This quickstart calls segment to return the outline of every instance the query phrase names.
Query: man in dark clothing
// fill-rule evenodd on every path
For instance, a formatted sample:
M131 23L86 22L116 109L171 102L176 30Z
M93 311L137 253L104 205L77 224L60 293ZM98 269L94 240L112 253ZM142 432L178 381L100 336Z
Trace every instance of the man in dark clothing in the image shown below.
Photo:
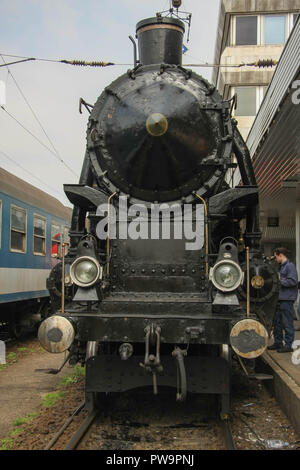
M275 259L279 264L279 271L280 287L278 303L274 319L274 344L267 349L276 350L281 353L288 352L293 352L292 346L294 339L294 323L293 306L294 302L297 298L298 292L298 275L294 264L288 260L288 250L284 247L275 249L274 254ZM283 347L283 330L285 334L284 340L285 344Z

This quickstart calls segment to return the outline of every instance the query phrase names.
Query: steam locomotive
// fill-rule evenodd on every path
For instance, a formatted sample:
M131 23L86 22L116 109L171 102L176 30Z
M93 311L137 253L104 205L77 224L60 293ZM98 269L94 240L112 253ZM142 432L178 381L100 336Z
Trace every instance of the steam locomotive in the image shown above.
M139 51L139 60L132 69L105 88L92 109L88 123L86 152L79 184L64 186L65 193L74 206L70 234L70 248L62 263L54 268L49 279L49 289L55 312L40 325L38 336L43 347L53 353L68 350L70 363L86 363L86 406L90 410L104 394L124 391L138 387L152 386L155 394L163 387L175 387L177 400L183 400L191 393L216 394L219 398L221 416L226 417L230 411L231 354L250 360L261 355L266 350L278 289L276 272L261 254L258 212L259 207L258 190L249 153L232 117L233 101L223 101L215 88L203 78L182 66L182 48L185 25L179 18L158 16L139 21L136 29ZM241 172L241 185L231 189L227 175L234 167Z

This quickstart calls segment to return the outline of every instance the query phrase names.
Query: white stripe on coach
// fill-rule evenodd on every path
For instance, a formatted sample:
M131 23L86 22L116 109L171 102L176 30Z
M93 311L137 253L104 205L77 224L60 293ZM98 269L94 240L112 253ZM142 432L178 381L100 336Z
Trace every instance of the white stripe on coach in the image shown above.
M46 279L49 277L50 269L33 269L11 268L0 268L0 294L9 294L18 292L37 291L46 290Z

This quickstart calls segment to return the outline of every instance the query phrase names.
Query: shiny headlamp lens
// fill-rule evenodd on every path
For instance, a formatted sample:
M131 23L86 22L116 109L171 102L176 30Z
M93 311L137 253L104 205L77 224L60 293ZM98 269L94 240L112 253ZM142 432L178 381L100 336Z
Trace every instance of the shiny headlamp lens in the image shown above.
M70 274L73 282L77 285L83 287L88 287L94 284L98 280L102 273L102 269L99 264L94 258L90 257L80 257L74 261L74 262L71 266L70 270Z
M212 269L210 277L215 287L224 292L229 292L235 290L242 283L243 279L243 273L241 269L237 263L228 260L224 260L217 263Z

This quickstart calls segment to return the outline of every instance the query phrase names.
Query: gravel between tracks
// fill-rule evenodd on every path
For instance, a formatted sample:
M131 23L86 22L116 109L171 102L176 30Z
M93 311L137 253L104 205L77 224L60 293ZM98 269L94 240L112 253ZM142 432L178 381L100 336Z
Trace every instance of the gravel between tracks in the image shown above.
M151 394L132 392L110 399L110 406L105 408L105 413L101 412L94 425L80 445L80 449L131 450L175 450L224 449L224 440L221 429L213 414L213 405L207 406L213 400L202 397L193 397L188 403L179 405L175 401L174 390L155 397ZM12 382L6 393L7 407L1 406L1 421L10 422L6 433L1 435L0 448L5 449L40 450L44 448L71 414L84 398L84 377L78 377L76 383L61 384L62 377L71 374L72 368L66 368L57 376L41 374L41 382L37 388L31 371L37 367L36 363L43 357L44 366L49 368L48 354L39 350L37 341L33 340L30 348L36 351L20 354L16 363L12 363L4 370L0 371L1 388L5 372L6 379L15 377L22 368L22 381L26 375L27 388L34 397L33 401L24 401L24 390ZM237 450L259 450L264 448L258 439L279 439L289 443L288 449L299 449L300 439L275 400L259 382L250 381L234 368L233 382L232 417L231 423L233 436ZM79 415L53 448L62 450L73 433L87 415L86 410ZM31 421L17 426L13 425L14 418L11 412L16 403L22 406L22 413L17 412L18 417L35 412L36 416ZM41 402L42 396L49 391L58 392L61 396L55 404L45 409ZM56 358L56 367L60 361ZM16 345L14 351L21 347Z

